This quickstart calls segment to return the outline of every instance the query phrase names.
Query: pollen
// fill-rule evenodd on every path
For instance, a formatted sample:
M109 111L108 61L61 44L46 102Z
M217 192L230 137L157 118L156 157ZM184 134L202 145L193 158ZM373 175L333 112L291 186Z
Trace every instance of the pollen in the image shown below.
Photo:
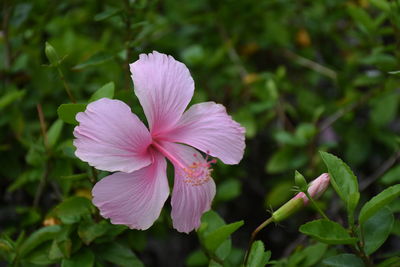
M211 174L213 170L210 165L216 163L216 159L209 160L208 155L207 155L205 159L200 159L196 161L195 161L189 166L183 169L184 175L184 182L185 182L193 186L200 186L204 184L210 180L211 178ZM197 159L198 158L197 154L192 155Z

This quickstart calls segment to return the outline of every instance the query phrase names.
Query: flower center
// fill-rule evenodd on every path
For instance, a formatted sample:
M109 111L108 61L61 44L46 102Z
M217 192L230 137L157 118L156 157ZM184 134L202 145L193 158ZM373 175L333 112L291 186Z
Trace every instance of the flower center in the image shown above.
M180 168L174 171L180 171L181 176L183 176L183 181L188 184L194 186L198 186L202 185L210 180L212 171L211 164L216 163L216 160L214 159L209 160L209 151L207 151L207 155L205 159L198 154L193 154L193 162L189 165L182 160L171 153L166 149L158 143L153 141L152 145L162 154L169 160L174 164L175 168Z
M208 160L208 155L207 153L206 159L202 159L202 158L196 161L195 161L189 166L183 169L184 181L185 182L193 186L199 186L207 182L211 179L211 174L213 170L211 167L211 164L216 163L216 159ZM198 158L198 154L193 154L196 160Z

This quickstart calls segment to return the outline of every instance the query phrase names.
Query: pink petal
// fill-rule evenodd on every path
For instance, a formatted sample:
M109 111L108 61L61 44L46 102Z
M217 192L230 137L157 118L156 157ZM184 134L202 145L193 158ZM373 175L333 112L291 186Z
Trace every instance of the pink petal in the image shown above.
M175 170L175 175L174 184L171 202L172 210L171 216L173 221L173 227L179 231L187 233L199 227L202 214L211 208L211 204L216 192L216 187L214 181L210 176L206 177L200 177L189 180L182 168L174 164ZM180 161L185 163L187 167L191 165L195 162L199 162L206 163L206 160L194 149L183 145L163 142L163 146Z
M166 161L159 153L155 158L154 162L150 165L132 173L128 173L118 172L104 178L95 185L92 192L94 205L100 209L100 214L106 218L110 218L113 224L123 224L128 226L133 229L139 229L144 230L149 228L159 216L162 208L169 194L168 181L166 175Z
M330 183L330 177L328 173L324 173L320 175L320 176L313 180L307 190L311 198L316 199L317 199L325 192L328 187ZM299 198L303 198L305 206L306 205L307 205L309 201L308 197L302 192L299 193L292 198L296 199Z
M194 91L194 82L186 66L182 63L175 60L172 56L168 56L155 51L147 55L142 53L138 61L130 64L130 68L135 89L135 93L139 99L149 123L150 130L153 136L155 136L169 129L178 121L191 99Z
M243 157L245 145L245 130L240 124L236 122L227 114L224 106L213 102L206 102L191 106L191 108L185 112L177 124L177 126L163 137L165 140L187 144L196 148L214 157L217 157L227 164L237 164Z
M82 160L87 162L98 169L109 171L114 171L131 172L137 170L150 164L152 160L150 155L147 150L152 141L150 134L143 123L134 115L126 104L118 100L114 100L103 98L89 104L85 111L77 114L76 119L80 124L74 128L74 137L75 135L74 145L76 149L75 155Z

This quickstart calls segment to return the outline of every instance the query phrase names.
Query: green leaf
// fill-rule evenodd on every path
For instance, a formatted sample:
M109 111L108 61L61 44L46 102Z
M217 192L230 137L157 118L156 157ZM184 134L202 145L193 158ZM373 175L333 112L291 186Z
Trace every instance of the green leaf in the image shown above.
M6 234L5 238L0 238L0 259L4 259L9 262L13 261L14 258L16 254L15 248L15 244Z
M140 267L145 266L143 264L129 248L120 244L116 242L112 242L98 246L95 254L104 260L124 267Z
M112 99L114 96L115 89L115 85L114 82L110 82L106 84L105 84L92 95L88 102L92 102L98 100L102 98L108 98Z
M73 70L80 70L91 66L95 66L106 62L114 58L114 57L111 53L107 52L98 52L87 60L73 67Z
M324 259L323 262L324 266L335 267L364 267L364 264L362 260L353 254L342 254L334 256Z
M370 114L371 120L374 124L380 127L385 126L396 118L398 113L397 112L399 105L399 94L395 92L391 92L384 95L374 98L371 104L371 110Z
M49 253L51 244L50 243L46 243L44 244L39 246L32 251L25 257L21 260L21 266L32 266L32 264L34 264L33 266L38 266L36 265L45 266L49 266L54 263L58 260L55 260L49 259L48 255Z
M18 90L14 91L11 91L4 95L0 97L0 110L4 109L6 107L10 104L16 101L24 96L26 92L25 90Z
M386 189L374 197L366 203L364 205L361 209L359 216L359 223L362 224L372 216L383 207L390 203L391 202L395 199L400 196L400 184L397 184Z
M101 21L107 19L116 15L120 12L121 12L121 9L112 7L107 7L104 11L95 15L94 20L97 21Z
M364 234L364 241L365 239L364 249L367 255L369 255L377 250L386 240L391 232L393 225L394 221L394 217L392 212L389 208L385 207L380 210L367 220L363 223L362 230Z
M365 33L372 34L375 32L376 28L375 24L373 20L365 10L361 8L355 6L349 5L348 8L348 12L357 23L361 30L363 30Z
M54 208L54 209L51 213L52 215L57 217L65 224L70 224L78 222L85 215L90 215L91 211L92 211L93 207L89 199L82 197L74 196L65 200Z
M305 267L306 266L315 266L315 265L324 255L328 247L328 245L321 243L317 243L317 244L306 247L304 250L299 253L301 253L305 255L304 257L304 261L302 265Z
M204 238L204 244L207 250L214 252L222 243L225 240L234 232L244 224L244 220L222 226L215 230L207 234Z
M296 169L300 167L306 163L308 159L304 153L298 152L301 150L295 150L290 147L284 147L273 154L269 160L266 166L266 172L273 174Z
M240 195L241 189L241 183L236 179L229 179L224 181L220 184L219 185L216 197L217 200L222 201L228 201L233 199Z
M62 120L59 119L55 121L49 129L47 133L48 144L50 147L54 147L58 140L64 125Z
M201 219L201 225L197 232L200 240L203 245L208 234L212 233L221 227L225 225L225 223L223 219L215 212L211 210L205 213L204 213ZM217 249L213 252L216 256L222 260L226 258L230 253L231 247L231 239L228 237L229 238L224 241L223 241Z
M386 173L384 175L381 179L380 177L380 182L381 182L386 185L391 185L395 183L400 183L400 165L399 165L392 168Z
M354 212L356 208L360 197L360 193L358 192L352 192L348 197L347 207L349 224L352 225L354 225Z
M105 221L101 221L101 222L97 224L93 222L88 222L84 221L86 222L81 222L78 229L78 234L82 241L87 245L88 245L95 239L105 234L109 228L109 224Z
M185 265L189 267L204 266L206 266L208 261L208 259L204 252L200 250L196 250L191 253L190 253L185 262Z
M268 262L271 256L271 251L265 251L265 248L263 242L258 240L253 243L251 249L249 253L248 261L246 267L265 267Z
M57 225L53 225L55 226L48 226L40 229L30 235L22 244L19 250L20 252L21 257L22 257L27 254L38 246L44 242L55 238L57 234L61 231L61 226Z
M344 163L341 159L331 154L326 152L320 151L320 154L324 162L328 169L330 176L331 180L330 181L333 187L342 200L348 205L349 200L349 196L354 196L354 193L358 193L358 182L356 177L351 170L348 165ZM352 199L350 207L355 207L359 201L355 202L355 199Z
M385 12L389 12L391 9L390 4L385 0L369 0L369 4L370 3L380 9Z
M48 258L51 260L60 259L64 257L64 256L61 250L58 245L58 242L55 240L53 240L52 244L50 249Z
M61 267L77 267L75 266L84 267L90 267L94 266L95 261L95 257L93 253L88 249L86 248L82 248L84 249L79 250L79 252L75 254L69 259L64 259L62 262Z
M400 257L398 256L397 256L387 259L376 266L379 267L395 267L400 261Z
M208 267L223 267L223 265L221 265L221 264L217 262L212 259L211 259L209 263Z
M85 111L87 105L85 104L63 104L59 106L57 110L57 113L60 119L66 123L71 124L77 125L78 123L75 118L75 117L77 113Z
M321 242L328 244L351 244L356 243L357 239L350 236L348 232L339 224L335 222L324 219L318 219L320 220L315 220L302 225L299 230L301 233L308 235Z
M200 228L198 229L198 233L202 239L206 234L207 234L217 229L225 224L224 220L215 212L211 210L202 215Z

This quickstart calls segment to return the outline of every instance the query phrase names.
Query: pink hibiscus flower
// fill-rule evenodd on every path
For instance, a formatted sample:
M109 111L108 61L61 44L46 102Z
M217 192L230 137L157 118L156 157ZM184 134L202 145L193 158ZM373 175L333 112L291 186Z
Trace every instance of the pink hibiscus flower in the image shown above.
M128 105L120 101L104 98L88 104L87 109L77 114L76 118L79 124L74 130L76 153L77 157L100 170L115 172L99 181L92 190L94 205L98 207L102 216L111 219L112 224L123 224L135 229L148 229L159 216L162 208L169 195L169 188L166 173L166 158L172 163L175 169L174 185L171 199L173 227L179 231L188 233L200 226L201 215L208 210L215 195L215 184L211 176L210 164L215 161L203 157L195 148L221 160L227 164L237 164L242 159L245 147L244 136L245 130L227 114L224 106L211 102L196 104L185 110L193 95L194 89L194 82L186 66L172 57L154 51L147 55L142 53L139 59L130 65L135 92L144 110L149 126L149 130L130 109Z

